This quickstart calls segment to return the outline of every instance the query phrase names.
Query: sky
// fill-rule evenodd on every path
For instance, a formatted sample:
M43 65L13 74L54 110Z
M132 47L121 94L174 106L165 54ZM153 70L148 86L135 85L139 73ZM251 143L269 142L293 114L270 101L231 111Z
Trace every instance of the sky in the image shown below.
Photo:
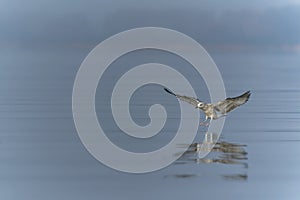
M300 52L300 46L300 0L269 0L261 1L257 0L247 1L232 0L228 1L182 1L178 0L172 1L140 1L134 0L120 1L85 1L81 0L71 1L40 1L34 0L24 1L16 0L10 1L0 1L0 24L1 28L0 35L1 48L14 48L18 49L29 48L36 48L40 49L73 47L77 48L94 46L111 35L131 28L149 26L156 26L174 29L182 32L192 37L209 49L241 51L245 50L264 51L277 51Z

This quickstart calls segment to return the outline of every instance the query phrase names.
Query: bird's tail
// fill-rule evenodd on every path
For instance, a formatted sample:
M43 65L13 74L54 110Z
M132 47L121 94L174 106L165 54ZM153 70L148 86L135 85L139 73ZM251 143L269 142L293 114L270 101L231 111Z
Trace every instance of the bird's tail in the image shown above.
M165 91L172 95L176 96L177 95L170 90L171 89L165 88L164 88Z

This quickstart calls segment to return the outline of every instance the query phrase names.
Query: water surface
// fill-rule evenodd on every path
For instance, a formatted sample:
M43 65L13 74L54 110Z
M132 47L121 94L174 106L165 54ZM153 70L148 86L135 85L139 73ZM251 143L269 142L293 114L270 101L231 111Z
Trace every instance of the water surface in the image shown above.
M0 199L160 199L299 199L300 171L300 105L299 74L300 56L296 54L211 54L222 73L228 96L236 96L247 90L252 90L252 96L248 103L227 115L224 128L217 144L211 153L204 159L198 159L196 145L192 146L182 157L170 166L156 172L136 175L123 173L111 169L101 164L90 155L81 143L75 129L72 116L71 103L72 87L76 72L86 53L62 57L58 54L40 53L40 56L19 54L16 59L26 58L12 66L3 66L0 75L1 90L0 105ZM149 96L155 96L154 102L161 99L171 112L170 126L160 134L161 138L154 143L146 142L133 148L143 151L162 146L173 137L179 122L176 100L168 102L169 97L160 90L158 86L148 87ZM143 106L152 102L137 96L133 107L141 113L135 117L136 123L147 124L149 119L145 116ZM112 125L107 127L112 139L120 145L126 146L130 149L138 141L123 140L118 136L123 134ZM206 88L200 80L197 89L204 101L210 101ZM201 143L206 133L206 127L200 127L194 144ZM189 75L191 81L198 82L198 78ZM98 102L98 109L105 105ZM185 67L185 62L177 67ZM52 60L51 64L46 62Z

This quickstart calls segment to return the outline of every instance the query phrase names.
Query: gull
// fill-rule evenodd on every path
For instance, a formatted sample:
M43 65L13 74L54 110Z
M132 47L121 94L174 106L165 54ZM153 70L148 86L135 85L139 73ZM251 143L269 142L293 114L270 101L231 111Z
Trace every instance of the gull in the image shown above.
M175 96L176 97L180 100L184 101L192 105L197 109L198 109L202 110L205 114L206 116L204 121L199 123L201 124L200 125L208 126L210 124L211 120L226 116L229 112L242 105L246 103L251 95L250 91L248 91L241 95L236 97L230 98L226 98L225 100L215 103L216 104L211 103L207 103L203 102L196 98L182 95L176 94L169 89L168 88L164 88L164 90L170 94ZM204 123L209 119L210 119L210 123Z

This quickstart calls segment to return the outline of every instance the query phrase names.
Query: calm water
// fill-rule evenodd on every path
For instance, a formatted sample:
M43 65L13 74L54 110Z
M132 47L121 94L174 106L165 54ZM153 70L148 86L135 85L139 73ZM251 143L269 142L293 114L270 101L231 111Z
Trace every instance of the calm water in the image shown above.
M106 167L93 158L85 149L81 143L75 129L72 116L71 104L72 86L77 71L82 60L88 52L61 56L57 53L46 53L33 52L29 53L19 53L16 57L0 56L6 65L1 67L0 82L1 97L0 104L0 199L129 199L218 199L299 199L300 171L300 80L300 54L278 54L211 54L223 76L228 96L234 96L251 89L252 93L250 101L227 116L224 129L220 139L212 152L205 159L198 159L195 146L191 147L180 159L167 168L148 174L135 175L118 172ZM162 146L171 138L176 129L179 118L175 115L171 125L162 135L162 139L155 142L156 146L149 142L142 145L147 149ZM130 149L135 142L120 139L122 134L113 126L108 114L105 119L108 124L107 128L113 141ZM176 114L176 101L168 101L169 96L159 92L159 86L145 88L151 96L157 96ZM194 143L200 142L206 133L206 127L200 127ZM204 91L202 99L209 101L205 86L200 82L198 94ZM137 123L147 123L147 118L143 114L135 116ZM136 108L143 106L146 100L136 96ZM106 106L104 102L97 105L99 109ZM194 77L190 76L191 79L198 80Z

